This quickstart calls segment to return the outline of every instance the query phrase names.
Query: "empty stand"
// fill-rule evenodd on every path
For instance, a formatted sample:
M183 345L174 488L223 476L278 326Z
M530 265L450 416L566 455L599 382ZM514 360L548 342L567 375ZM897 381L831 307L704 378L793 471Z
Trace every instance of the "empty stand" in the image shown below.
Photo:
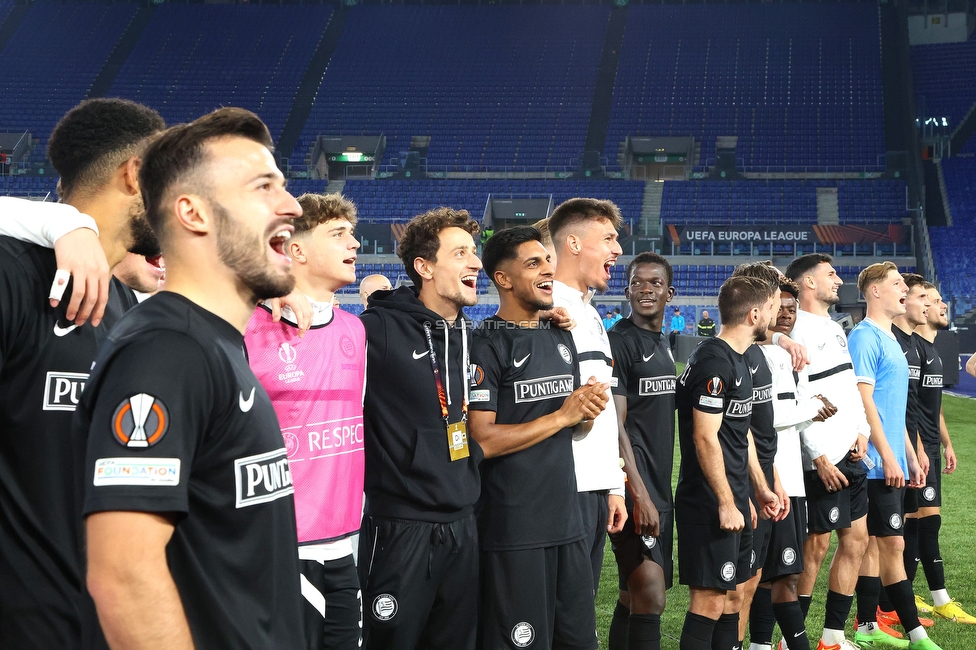
M298 84L329 20L331 9L325 6L271 5L162 4L158 6L135 47L113 83L109 95L133 99L159 110L168 123L186 122L222 106L238 106L257 112L268 126L273 138L277 139L288 115ZM219 30L221 36L215 39L214 30Z
M949 116L951 129L955 129L976 102L976 86L973 82L976 77L976 38L972 38L962 43L919 45L911 47L912 70L918 112L926 117Z
M353 7L291 161L301 165L318 134L384 134L388 137L385 161L395 161L399 151L407 150L412 135L430 135L432 139L427 156L431 166L566 166L582 153L605 26L611 13L607 6L574 6L571 11L559 6L388 6Z
M0 59L10 63L0 68L0 131L30 131L39 142L34 155L43 159L47 139L58 120L71 108L83 99L104 62L137 10L136 3L62 2L51 0L37 0L29 9L16 32L0 53Z
M974 226L976 222L976 157L969 156L941 160L953 226L949 227L933 227L929 229L933 255L945 298L950 298L955 302L954 315L960 315L976 306L976 268L973 263L976 252L976 244L973 239Z
M619 145L627 135L676 136L692 135L701 141L703 158L714 154L715 136L738 135L738 158L748 167L881 169L878 157L884 154L879 18L877 7L867 3L823 4L636 5L629 7L628 23L619 67L605 152L614 161Z

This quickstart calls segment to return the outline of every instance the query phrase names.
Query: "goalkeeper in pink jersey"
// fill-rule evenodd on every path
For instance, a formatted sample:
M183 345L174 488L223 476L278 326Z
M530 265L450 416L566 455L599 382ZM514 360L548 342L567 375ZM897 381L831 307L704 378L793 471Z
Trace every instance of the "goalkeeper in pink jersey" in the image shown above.
M364 470L363 401L365 375L365 332L359 318L332 307L335 291L356 281L355 263L359 244L354 235L357 208L340 194L306 194L298 198L304 214L294 222L295 231L287 245L298 290L308 297L313 312L311 328L301 337L295 315L285 306L280 323L273 322L270 308L259 304L244 333L251 366L271 399L280 423L294 483L306 643L310 650L360 647L362 630L362 608L360 586L354 562L352 536L359 532L362 514Z

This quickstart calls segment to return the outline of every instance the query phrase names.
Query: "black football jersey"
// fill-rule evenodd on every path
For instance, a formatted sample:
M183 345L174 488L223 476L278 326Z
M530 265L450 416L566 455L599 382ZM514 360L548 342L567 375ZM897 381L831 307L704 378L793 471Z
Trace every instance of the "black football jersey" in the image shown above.
M627 398L627 414L625 425L633 450L637 468L654 505L660 512L673 510L671 482L673 465L676 373L675 364L667 338L659 332L653 332L637 326L629 319L621 319L608 334L613 353L615 383L612 388L613 394Z
M292 480L285 447L272 403L248 365L242 334L227 322L176 293L162 292L138 306L121 320L100 349L76 415L73 434L80 449L77 472L83 477L84 516L107 510L169 514L176 527L166 550L169 567L181 599L197 647L272 648L303 647L302 609Z
M919 433L925 446L934 448L940 444L940 433L941 425L940 418L942 402L943 382L943 364L936 345L917 335L921 368L921 374L919 382L917 420Z
M4 647L76 648L81 640L79 608L84 587L79 560L71 423L99 343L125 310L137 303L130 290L113 278L103 324L76 326L64 318L70 286L59 308L51 308L47 298L57 269L54 251L7 237L0 237L0 432L0 595L0 644Z
M919 406L918 402L919 394L919 384L921 368L920 357L918 348L920 337L913 333L907 334L893 324L891 330L902 349L909 367L908 399L906 413L906 427L912 443L916 444L919 426L918 417Z
M559 545L582 539L584 532L578 502L571 429L567 428L528 448L511 454L484 460L481 465L482 493L477 509L480 547L484 550L515 550ZM485 320L474 333L471 344L471 358L474 365L471 375L470 409L495 411L497 424L527 423L556 411L579 385L579 366L572 335L554 327L523 328L494 316Z
M753 402L750 423L759 462L771 487L773 462L776 454L778 437L774 424L774 419L771 370L760 347L755 344L748 348L743 356L748 366L753 385Z
M748 474L748 437L753 396L752 377L743 355L738 354L721 338L703 341L692 354L684 371L678 380L676 394L681 460L679 478L675 493L675 519L699 524L717 518L718 501L700 466L693 435L693 412L697 410L706 413L723 414L718 436L723 454L726 476L738 508L748 516L749 481Z

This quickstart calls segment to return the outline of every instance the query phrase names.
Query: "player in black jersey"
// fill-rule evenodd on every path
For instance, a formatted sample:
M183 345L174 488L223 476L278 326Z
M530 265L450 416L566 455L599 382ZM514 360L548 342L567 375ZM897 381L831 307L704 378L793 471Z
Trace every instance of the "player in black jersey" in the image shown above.
M0 241L0 406L3 435L0 441L0 500L3 504L0 519L0 644L18 648L78 648L85 633L97 637L97 623L85 615L75 507L74 458L70 435L72 416L88 377L98 342L126 309L136 304L133 294L116 280L112 280L110 300L100 328L67 320L65 303L52 309L46 298L57 271L53 251L4 237ZM144 218L137 177L138 157L147 138L165 127L157 112L129 101L100 99L84 102L67 113L53 130L48 152L60 176L66 202L92 216L99 227L101 246L110 267L117 265L129 250L147 254L158 252L158 246ZM83 629L83 621L93 622L95 629Z
M109 644L123 648L152 639L158 647L301 648L304 644L292 481L285 448L272 404L248 365L242 334L258 300L286 294L295 285L284 246L301 211L273 160L271 135L257 116L243 109L223 108L186 125L175 126L153 141L144 155L138 176L150 219L167 259L167 289L131 311L101 347L75 420L75 440L88 451L79 453L87 542L88 584Z
M530 647L597 648L589 555L577 500L572 443L574 427L582 429L606 408L609 385L591 380L580 388L577 356L572 334L540 321L540 311L552 309L553 267L538 230L525 225L496 232L486 243L483 253L484 269L498 290L501 303L497 315L485 320L472 337L471 435L481 446L486 458L482 464L482 492L477 511L481 555L480 644L484 649Z
M666 259L657 254L645 252L638 255L628 266L625 294L631 306L631 315L617 323L608 334L614 358L614 380L613 393L617 414L619 435L628 437L630 446L620 446L627 480L626 500L629 520L620 532L610 535L618 570L619 594L610 629L609 646L611 650L625 650L629 647L660 648L660 619L665 607L667 590L672 584L673 501L671 483L673 465L675 364L667 338L662 335L664 312L674 293L672 267Z
M905 532L906 541L905 560L908 579L913 582L920 558L933 601L932 605L928 605L916 595L916 602L920 609L924 606L940 618L960 623L976 624L976 618L963 610L961 604L950 597L946 588L943 564L939 547L939 533L941 526L942 474L950 474L956 470L956 457L942 411L943 363L935 343L938 331L947 327L947 307L936 287L927 281L925 285L930 305L925 322L914 329L918 339L921 364L917 419L920 439L929 462L925 488L915 491L918 503L917 519L906 517ZM943 455L945 459L945 469L941 468ZM909 540L910 535L916 539Z
M704 650L737 646L739 612L729 594L750 577L752 548L751 535L756 515L749 498L751 482L763 517L777 516L782 508L777 495L769 488L759 465L749 426L753 396L751 374L742 355L755 342L765 338L774 307L774 292L767 282L747 277L728 278L719 292L719 310L723 325L718 338L704 341L692 354L678 382L676 396L681 454L681 471L675 495L680 582L690 586L690 601L681 638L682 650Z
M777 515L768 519L759 517L753 532L752 576L746 583L737 586L735 598L742 601L738 604L739 611L749 611L757 588L760 582L774 523L780 522L788 516L790 511L790 498L783 488L774 464L777 451L778 434L775 425L772 388L773 380L772 372L763 352L757 344L753 344L743 353L753 382L753 402L749 425L755 445L758 462L767 483L778 496L784 507ZM739 265L733 273L733 277L751 277L767 283L774 292L774 305L779 309L781 292L780 288L781 274L769 261ZM791 636L793 650L809 649L809 642L801 622L798 628L795 619L785 617L780 626ZM740 617L738 636L740 643L744 640L748 617ZM753 500L753 509L759 505ZM771 318L770 324L776 324Z

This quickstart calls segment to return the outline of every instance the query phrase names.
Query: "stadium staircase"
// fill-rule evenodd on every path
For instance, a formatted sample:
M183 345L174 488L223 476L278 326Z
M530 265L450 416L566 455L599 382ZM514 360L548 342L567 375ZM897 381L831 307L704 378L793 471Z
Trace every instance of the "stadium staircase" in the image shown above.
M348 10L340 8L333 13L320 41L305 70L300 82L279 139L276 150L279 158L293 159L293 152L314 104L324 76L338 44L348 17ZM304 165L310 165L312 161L304 158Z
M840 221L839 216L838 191L836 187L816 187L817 213L817 224L839 224Z
M661 217L664 188L664 183L660 182L649 181L645 183L643 200L641 208L641 219L638 233L642 236L658 236L662 234Z
M134 49L143 31L150 22L155 4L149 4L140 7L121 36L89 90L86 98L102 97L106 96L123 65Z

